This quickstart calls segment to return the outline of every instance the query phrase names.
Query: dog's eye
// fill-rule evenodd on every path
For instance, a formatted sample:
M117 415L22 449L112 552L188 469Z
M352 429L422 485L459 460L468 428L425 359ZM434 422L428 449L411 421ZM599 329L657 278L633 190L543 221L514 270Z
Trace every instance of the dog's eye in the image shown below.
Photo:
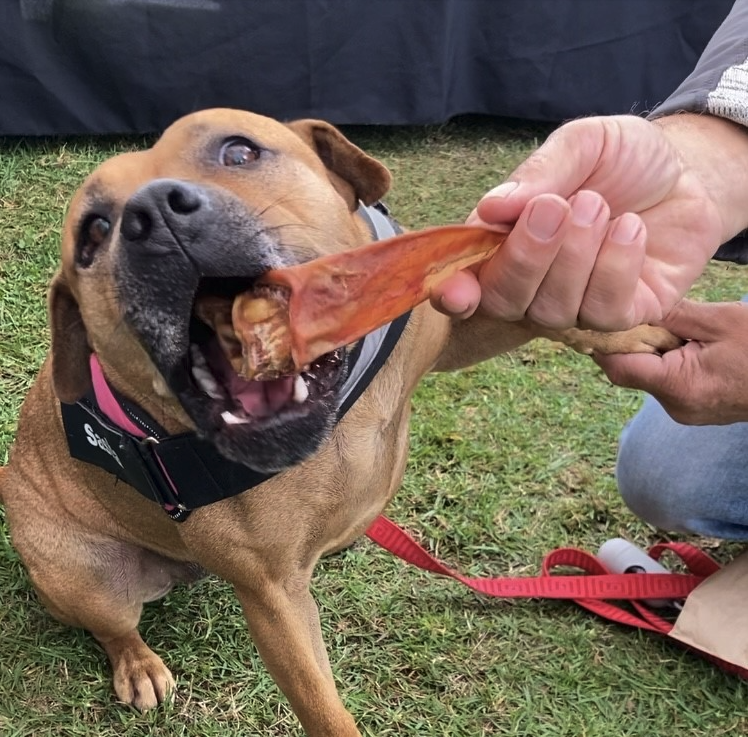
M246 139L240 138L229 140L222 146L219 158L222 165L227 167L242 166L249 164L260 158L260 149L254 144Z
M81 227L78 239L76 251L76 260L78 264L85 268L92 264L96 251L106 240L111 229L111 224L109 220L99 215L90 215L83 223Z

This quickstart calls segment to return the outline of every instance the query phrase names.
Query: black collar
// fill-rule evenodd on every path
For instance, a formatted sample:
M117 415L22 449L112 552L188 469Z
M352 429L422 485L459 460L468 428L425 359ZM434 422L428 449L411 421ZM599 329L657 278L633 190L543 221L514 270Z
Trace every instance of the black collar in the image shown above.
M99 466L134 488L147 498L160 504L175 521L184 521L192 510L238 494L257 486L276 474L263 474L221 456L212 444L200 438L194 432L170 435L147 413L109 386L101 374L98 391L106 396L102 400L93 390L75 404L60 404L71 457ZM364 337L349 356L349 376L343 388L337 421L341 419L363 393L389 357L407 324L410 312ZM401 231L382 206L375 209L362 207L360 211L378 240ZM92 372L100 371L97 360L92 357Z

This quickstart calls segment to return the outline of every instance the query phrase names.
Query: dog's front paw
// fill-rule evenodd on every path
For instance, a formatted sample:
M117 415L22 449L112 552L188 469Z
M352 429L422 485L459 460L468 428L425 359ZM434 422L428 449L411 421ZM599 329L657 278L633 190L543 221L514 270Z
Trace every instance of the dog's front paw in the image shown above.
M114 688L119 700L136 708L142 712L155 707L173 695L175 687L175 682L171 673L159 656L149 651L150 657L128 662L123 662L114 675Z
M639 353L662 354L682 346L684 341L663 328L649 325L640 325L630 330L616 333L605 334L601 347L594 347L596 351L607 354L624 353Z
M160 657L151 651L135 631L123 637L101 643L109 656L113 668L114 686L117 697L122 702L143 711L153 708L174 695L175 683L173 676Z
M564 343L580 353L589 355L595 352L603 354L636 353L662 354L682 346L684 341L663 328L646 325L641 325L629 330L611 333L604 333L595 331L572 329L563 331L561 339Z

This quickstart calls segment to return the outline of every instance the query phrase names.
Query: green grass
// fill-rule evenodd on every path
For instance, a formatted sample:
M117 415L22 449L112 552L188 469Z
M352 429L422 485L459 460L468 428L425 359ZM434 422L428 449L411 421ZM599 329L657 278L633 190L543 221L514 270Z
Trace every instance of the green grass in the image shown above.
M416 571L364 541L322 563L313 585L331 658L343 699L367 735L525 735L533 737L668 737L737 735L748 733L748 687L664 640L603 622L565 602L487 600L454 583ZM462 373L426 377L415 399L411 460L402 490L388 512L446 561L472 574L535 575L544 553L563 544L594 550L607 538L622 535L646 545L660 538L627 511L617 496L612 476L618 431L641 401L636 393L611 387L591 361L541 341ZM258 659L229 586L212 578L147 607L141 627L145 638L173 669L180 689L175 703L143 715L115 703L105 657L89 636L60 625L43 612L3 528L0 543L0 732L4 737L95 735L223 736L299 734L295 719ZM45 286L54 268L64 205L85 173L110 154L142 141L1 142L0 163L0 463L5 458L20 403L49 343L44 311ZM480 120L462 121L439 128L386 130L350 129L352 139L390 166L397 183L388 200L399 219L410 227L461 221L482 193L498 182L547 134L547 129ZM695 292L708 299L735 299L745 291L745 273L738 267L712 264ZM718 558L727 559L735 548L701 540Z

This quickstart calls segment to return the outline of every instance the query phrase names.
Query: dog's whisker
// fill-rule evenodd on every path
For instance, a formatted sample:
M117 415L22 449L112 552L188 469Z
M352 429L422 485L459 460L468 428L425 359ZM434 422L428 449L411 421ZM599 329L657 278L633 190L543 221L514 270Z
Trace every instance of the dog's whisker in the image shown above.
M304 233L312 233L316 236L321 236L318 241L333 250L344 250L351 245L342 241L337 234L332 234L328 231L313 225L307 225L300 223L281 223L266 228L266 232L278 234L278 240L282 241L283 249L295 255L307 256L312 249L308 244L295 244L293 236L286 241L285 231L292 231L296 229Z
M272 208L288 203L292 204L296 206L300 204L308 203L311 208L318 201L313 197L309 196L307 188L302 185L296 185L262 207L254 211L255 215L261 218L266 217Z

